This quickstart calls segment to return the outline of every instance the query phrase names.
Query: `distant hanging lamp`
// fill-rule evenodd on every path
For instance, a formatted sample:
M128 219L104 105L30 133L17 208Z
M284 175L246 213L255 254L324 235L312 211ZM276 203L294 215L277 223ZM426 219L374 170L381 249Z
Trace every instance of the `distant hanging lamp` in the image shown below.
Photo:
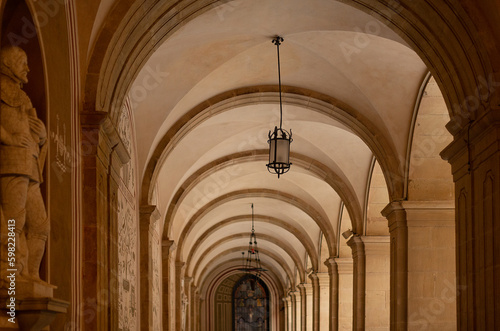
M267 166L269 172L277 174L278 178L283 174L289 171L291 165L290 160L290 145L292 141L292 133L282 129L282 106L281 83L280 62L279 47L284 40L282 37L277 36L272 41L277 47L278 67L279 89L280 120L280 124L279 128L275 126L274 131L269 131L269 162Z
M268 270L262 268L260 259L259 252L257 245L257 241L254 226L254 212L253 203L251 204L252 212L252 228L250 236L249 245L247 252L247 257L244 261L244 252L242 252L243 266L239 270L243 271L247 273L255 275L255 279L259 278L261 273Z

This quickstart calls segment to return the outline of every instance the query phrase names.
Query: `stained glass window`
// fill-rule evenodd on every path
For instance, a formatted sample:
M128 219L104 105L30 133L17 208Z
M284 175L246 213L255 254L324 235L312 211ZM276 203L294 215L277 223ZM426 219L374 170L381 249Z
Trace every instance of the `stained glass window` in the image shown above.
M267 286L259 279L249 275L245 275L236 283L233 292L233 303L234 329L236 331L269 331L269 292Z

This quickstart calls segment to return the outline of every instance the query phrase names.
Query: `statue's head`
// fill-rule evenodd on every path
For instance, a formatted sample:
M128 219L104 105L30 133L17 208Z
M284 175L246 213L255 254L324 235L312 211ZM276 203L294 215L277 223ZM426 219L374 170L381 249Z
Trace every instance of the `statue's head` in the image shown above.
M5 46L0 51L0 72L5 75L9 76L17 82L22 83L27 83L28 81L27 75L29 71L27 60L27 56L23 49L19 47L15 46Z

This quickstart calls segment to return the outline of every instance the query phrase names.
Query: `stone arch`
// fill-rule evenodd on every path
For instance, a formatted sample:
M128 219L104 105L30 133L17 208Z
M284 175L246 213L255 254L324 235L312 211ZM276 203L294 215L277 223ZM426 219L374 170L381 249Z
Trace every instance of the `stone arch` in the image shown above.
M263 234L258 234L259 241L263 240L271 242L286 251L295 264L295 268L298 270L301 283L305 281L305 270L304 266L301 262L300 258L297 252L285 242L275 237L269 235ZM235 239L242 239L248 237L248 233L241 233L225 237L215 242L208 248L203 252L204 254L208 252L217 248L217 247L225 242ZM199 264L198 263L193 270L192 276L197 276L199 268ZM265 249L263 250L260 246L259 251L267 254ZM243 251L247 249L243 246L239 247L244 247ZM283 261L281 259L280 263L281 265Z
M265 251L265 254L275 261L277 261L282 269L284 270L289 282L295 286L294 277L294 271L287 267L286 263L278 256L268 251ZM213 260L217 259L219 257L226 255L230 253L240 252L248 247L246 246L238 246L224 251L218 254ZM213 263L209 263L204 269L199 272L198 283L202 284L204 279L207 277L210 270L209 265L213 265ZM262 266L267 269L278 278L279 272L272 266L274 265L264 262L263 261ZM241 261L241 258L227 260L227 262L231 261L235 265L242 262ZM282 279L282 284L284 283Z
M166 225L163 231L163 237L166 238L170 236L171 218L175 215L177 210L183 199L192 188L199 182L213 173L219 170L233 165L255 160L266 160L268 156L268 150L253 150L255 151L242 152L235 154L231 154L210 163L199 169L183 183L173 197L165 215L165 221ZM361 228L361 211L360 204L352 187L344 176L337 174L326 166L315 160L307 156L292 152L291 157L294 164L307 170L314 176L321 178L331 186L345 203L347 208L353 217L356 228Z
M180 261L185 240L195 224L200 221L203 215L226 202L246 197L265 197L286 202L300 209L311 217L316 223L324 234L328 244L330 255L334 257L336 248L335 245L335 234L329 222L323 218L320 214L308 207L308 204L288 194L287 194L273 190L262 189L264 190L256 190L255 189L232 192L215 199L200 209L186 224L182 231L178 241L177 254L176 260Z
M384 131L376 127L367 119L357 111L348 105L321 93L302 88L283 86L284 97L283 104L299 106L336 120L345 125L355 133L372 151L381 161L384 166L387 184L392 195L398 197L402 195L403 181L403 167L396 156L395 148L392 142L385 137ZM264 103L277 103L279 99L276 94L277 90L275 86L255 86L236 89L220 94L200 104L192 109L166 132L156 147L147 164L141 187L141 200L145 203L150 200L153 189L152 184L156 182L158 175L165 160L170 152L183 137L209 117L228 111L243 104ZM361 216L349 203L348 207L354 218L357 227L362 227ZM349 199L343 201L359 201L353 194ZM341 177L344 182L344 186L348 185L346 179ZM337 176L341 176L339 169Z
M314 247L312 240L297 229L293 228L286 222L276 218L263 215L254 215L254 219L264 221L281 227L292 233L302 244L305 248L307 253L311 258L314 270L317 270L318 266L318 255ZM251 215L241 215L220 221L212 227L206 230L194 244L191 248L190 252L186 260L186 266L189 267L192 257L202 243L214 232L228 224L246 221L251 218Z

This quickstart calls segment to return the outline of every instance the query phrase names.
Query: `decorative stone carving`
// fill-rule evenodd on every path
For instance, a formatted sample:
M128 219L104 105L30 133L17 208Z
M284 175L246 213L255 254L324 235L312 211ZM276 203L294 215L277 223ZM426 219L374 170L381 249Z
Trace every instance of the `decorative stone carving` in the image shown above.
M134 210L125 197L122 191L118 189L118 267L119 295L118 299L119 303L119 315L118 326L120 330L135 330L138 321L137 310L137 253L138 249L137 240L138 236L137 223Z
M153 229L150 241L152 275L151 289L152 311L152 320L153 330L160 330L161 320L161 304L162 306L161 298L162 300L161 291L161 246L159 230L159 220L155 220L152 229Z
M44 124L38 117L27 94L22 89L22 85L28 82L27 75L29 71L26 54L21 48L9 46L1 49L0 78L1 95L0 114L0 198L2 214L1 219L1 287L4 292L9 286L5 283L7 274L15 271L17 287L16 295L28 297L43 297L52 296L52 287L40 279L39 272L40 264L44 254L46 241L50 230L50 226L45 206L40 189L43 168L45 163L47 132ZM15 246L15 254L8 254L9 248Z

